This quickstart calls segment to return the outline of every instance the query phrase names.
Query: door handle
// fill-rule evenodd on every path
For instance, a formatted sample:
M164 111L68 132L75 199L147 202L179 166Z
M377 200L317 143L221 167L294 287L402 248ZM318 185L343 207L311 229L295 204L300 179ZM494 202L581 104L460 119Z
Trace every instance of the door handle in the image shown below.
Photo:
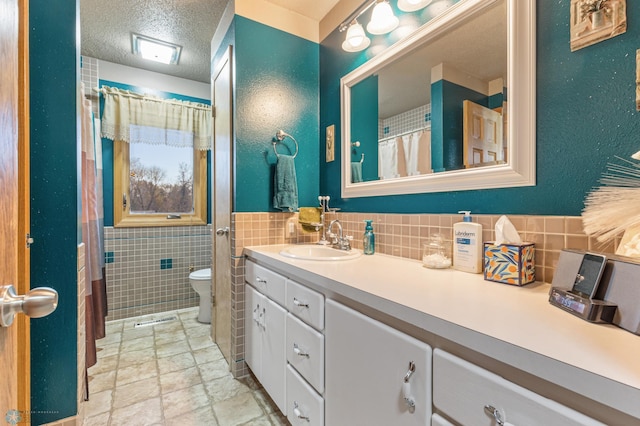
M224 236L229 235L230 229L229 227L222 227L216 229L216 235L220 236Z
M14 317L17 313L23 313L32 318L38 318L46 316L53 312L57 308L58 300L58 293L54 289L47 287L34 288L22 296L18 296L13 285L0 286L0 326L4 327L8 327L13 323Z

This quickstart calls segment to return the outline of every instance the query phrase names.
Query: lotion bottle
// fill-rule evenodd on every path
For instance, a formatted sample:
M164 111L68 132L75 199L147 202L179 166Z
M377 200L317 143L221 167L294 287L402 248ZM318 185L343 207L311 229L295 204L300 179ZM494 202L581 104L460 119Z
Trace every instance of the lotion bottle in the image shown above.
M365 255L371 255L375 253L375 236L373 232L372 224L372 220L365 220L366 225L365 230L363 237L363 251Z
M482 241L482 225L471 221L470 211L460 211L457 213L464 213L464 217L462 222L455 223L453 226L453 241L454 245L453 254L453 267L458 270L473 273L482 273L482 254L483 250Z

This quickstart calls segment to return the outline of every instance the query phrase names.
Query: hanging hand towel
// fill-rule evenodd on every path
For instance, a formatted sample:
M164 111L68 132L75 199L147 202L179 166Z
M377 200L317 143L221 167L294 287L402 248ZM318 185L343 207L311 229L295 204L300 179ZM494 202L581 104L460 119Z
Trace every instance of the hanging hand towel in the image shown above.
M274 208L285 210L292 212L298 209L298 194L294 158L293 156L285 155L278 155L274 178L274 196L273 200Z
M362 164L359 162L351 162L351 179L352 183L356 183L361 182L363 181L362 176Z
M300 207L298 220L301 225L304 232L316 232L320 230L318 225L321 225L321 208L313 207Z

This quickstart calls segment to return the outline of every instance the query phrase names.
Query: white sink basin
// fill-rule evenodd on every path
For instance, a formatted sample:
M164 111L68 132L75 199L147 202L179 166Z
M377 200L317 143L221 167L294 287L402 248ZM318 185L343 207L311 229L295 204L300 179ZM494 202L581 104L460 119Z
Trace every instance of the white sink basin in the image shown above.
M318 245L293 245L279 252L281 255L290 258L306 260L331 261L337 261L354 259L359 257L362 253L360 250L352 249L348 251L335 249L330 247Z

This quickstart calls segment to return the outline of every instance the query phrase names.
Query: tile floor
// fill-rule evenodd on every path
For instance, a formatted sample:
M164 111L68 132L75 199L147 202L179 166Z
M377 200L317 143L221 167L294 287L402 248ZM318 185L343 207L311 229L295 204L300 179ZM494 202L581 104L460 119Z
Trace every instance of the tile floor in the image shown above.
M134 426L179 425L183 426L288 425L287 421L254 378L234 379L229 372L228 365L219 349L210 339L210 326L196 322L197 308L187 309L107 322L107 337L98 341L98 363L89 369L90 398L85 407L84 425L116 426L121 425ZM175 320L135 328L134 323L175 316Z

